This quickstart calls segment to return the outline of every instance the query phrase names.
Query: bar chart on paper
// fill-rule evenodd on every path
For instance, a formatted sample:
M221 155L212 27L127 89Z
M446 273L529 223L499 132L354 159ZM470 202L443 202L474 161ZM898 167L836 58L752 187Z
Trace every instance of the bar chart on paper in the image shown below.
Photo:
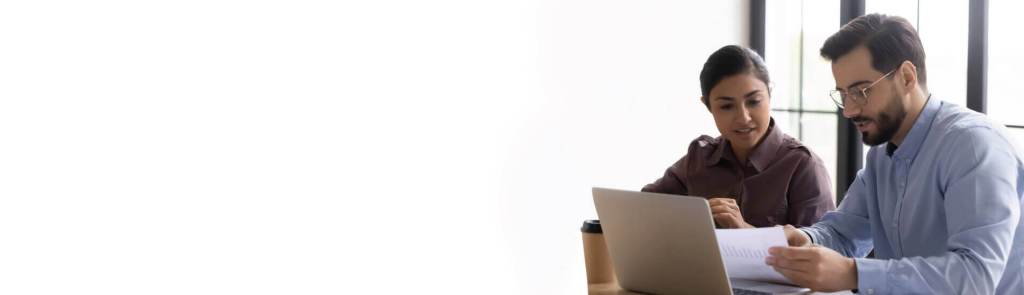
M748 247L744 247L733 245L725 245L720 247L721 255L725 257L757 259L761 259L763 261L764 257L769 255L767 249L753 249Z

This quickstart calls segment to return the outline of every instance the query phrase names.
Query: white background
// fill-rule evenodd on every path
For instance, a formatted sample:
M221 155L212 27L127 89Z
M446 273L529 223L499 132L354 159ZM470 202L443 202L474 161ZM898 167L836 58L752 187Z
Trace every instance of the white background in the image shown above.
M0 4L0 294L333 294L348 293L583 294L586 288L579 228L582 220L596 217L588 190L594 185L636 189L655 179L684 153L687 143L700 134L718 134L699 98L698 73L708 54L726 44L741 44L747 39L747 1L614 1L600 0L489 1L204 1L6 1Z

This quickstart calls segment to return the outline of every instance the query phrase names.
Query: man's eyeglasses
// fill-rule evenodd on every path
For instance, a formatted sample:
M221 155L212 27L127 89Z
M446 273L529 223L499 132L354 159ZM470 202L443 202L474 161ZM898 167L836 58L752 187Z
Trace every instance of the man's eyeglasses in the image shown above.
M867 98L870 93L870 89L883 79L895 72L895 68L866 87L858 89L852 89L851 91L843 90L831 90L830 95L835 104L841 109L845 108L845 105L849 102L862 107L866 102Z

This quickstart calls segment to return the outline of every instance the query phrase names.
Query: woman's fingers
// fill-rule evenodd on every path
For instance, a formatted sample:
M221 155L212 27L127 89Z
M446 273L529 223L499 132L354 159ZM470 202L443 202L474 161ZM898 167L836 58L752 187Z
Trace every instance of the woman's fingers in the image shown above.
M725 206L731 208L736 211L739 212L739 208L737 204L734 199L728 198L712 198L710 199L709 200L709 205L713 208L717 206Z

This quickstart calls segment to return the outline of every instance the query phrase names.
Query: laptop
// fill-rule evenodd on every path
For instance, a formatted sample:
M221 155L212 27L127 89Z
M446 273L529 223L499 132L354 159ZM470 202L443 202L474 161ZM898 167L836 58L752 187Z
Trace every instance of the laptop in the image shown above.
M715 236L714 225L707 199L696 197L607 189L594 187L593 197L616 275L622 288L632 291L657 294L757 294L800 293L808 289L774 283L729 280Z

